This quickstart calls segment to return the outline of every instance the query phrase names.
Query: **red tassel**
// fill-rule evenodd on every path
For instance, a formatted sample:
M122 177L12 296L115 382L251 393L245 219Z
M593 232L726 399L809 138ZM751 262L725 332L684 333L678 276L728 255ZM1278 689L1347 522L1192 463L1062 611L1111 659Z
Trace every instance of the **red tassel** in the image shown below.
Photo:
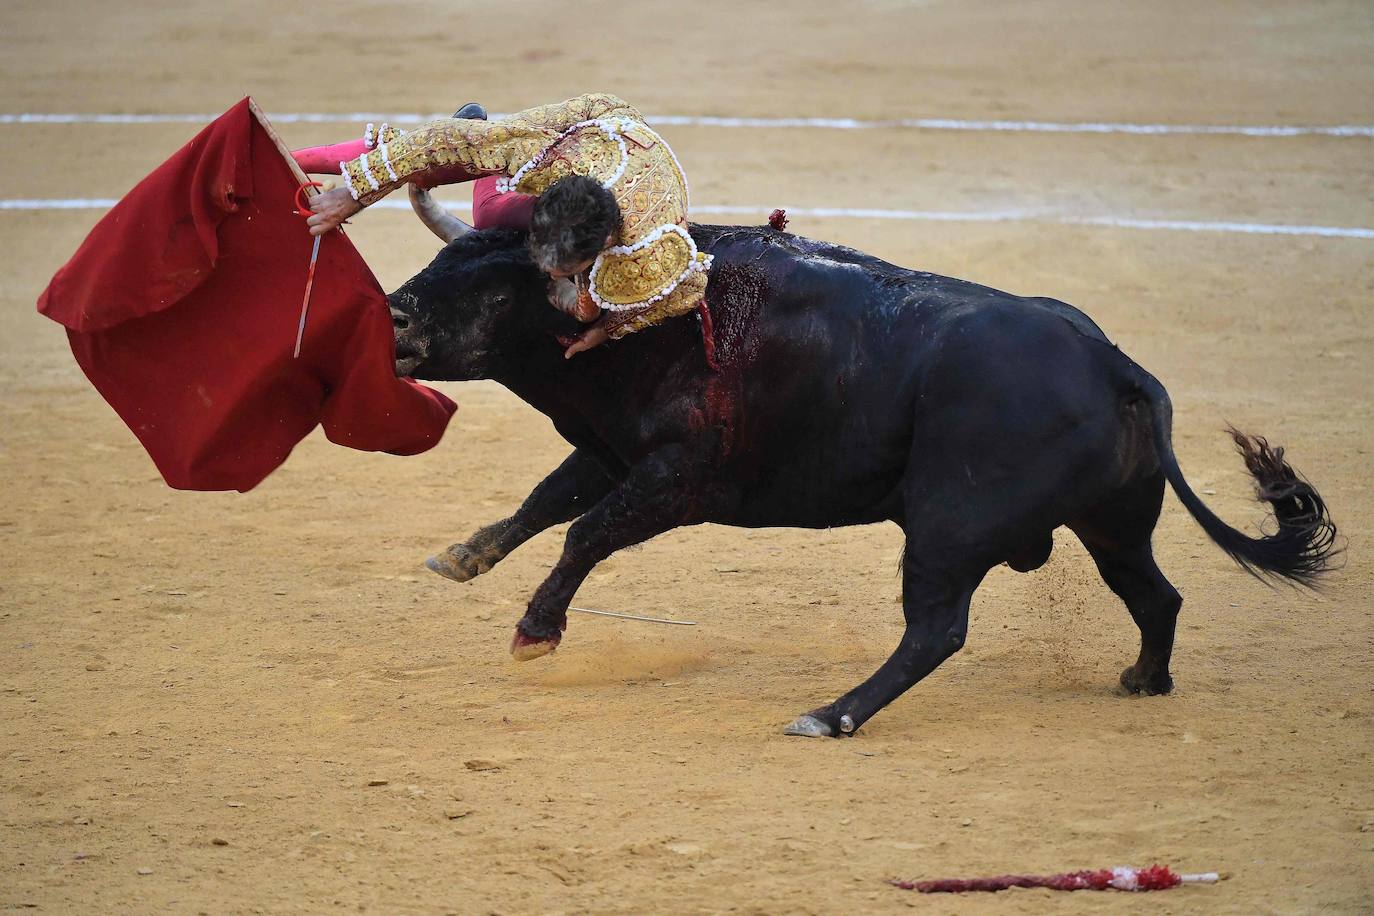
M1182 882L1180 876L1176 874L1167 866L1155 865L1136 870L1137 889L1145 891L1168 889L1177 886Z
M768 223L771 228L777 231L784 231L788 223L785 210L781 208L777 208L772 211L768 219Z

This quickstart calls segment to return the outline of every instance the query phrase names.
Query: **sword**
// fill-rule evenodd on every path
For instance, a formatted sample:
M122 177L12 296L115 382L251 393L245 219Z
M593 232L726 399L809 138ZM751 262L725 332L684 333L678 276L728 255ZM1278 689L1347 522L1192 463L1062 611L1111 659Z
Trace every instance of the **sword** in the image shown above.
M569 606L569 611L628 620L683 626L696 626L696 621L675 620L629 614Z
M293 359L299 358L307 319L313 282L319 253L322 236L315 236L308 267L306 282L293 355ZM296 208L295 213L303 217L309 217L311 212L302 197L302 193L308 187L324 188L321 182L306 182L297 189L295 198Z
M322 236L315 236L308 268L307 277L298 326L298 331L294 349L293 358L299 358L308 314L311 293L320 246Z

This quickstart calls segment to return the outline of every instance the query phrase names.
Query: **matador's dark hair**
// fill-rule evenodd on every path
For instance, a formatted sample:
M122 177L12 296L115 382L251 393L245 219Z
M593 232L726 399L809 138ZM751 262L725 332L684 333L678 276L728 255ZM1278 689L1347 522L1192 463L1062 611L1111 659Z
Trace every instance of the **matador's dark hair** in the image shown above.
M583 176L570 176L558 180L548 187L538 199L533 211L529 240L531 254L537 266L545 273L595 257L605 246L607 237L617 235L621 225L620 209L613 195L594 179Z

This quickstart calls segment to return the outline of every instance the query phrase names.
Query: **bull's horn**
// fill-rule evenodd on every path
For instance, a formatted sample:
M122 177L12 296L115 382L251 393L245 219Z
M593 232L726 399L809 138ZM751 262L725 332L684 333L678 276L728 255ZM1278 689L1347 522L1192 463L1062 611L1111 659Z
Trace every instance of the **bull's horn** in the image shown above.
M471 231L474 228L450 214L424 189L412 183L408 187L409 199L414 210L422 222L437 236L447 243Z

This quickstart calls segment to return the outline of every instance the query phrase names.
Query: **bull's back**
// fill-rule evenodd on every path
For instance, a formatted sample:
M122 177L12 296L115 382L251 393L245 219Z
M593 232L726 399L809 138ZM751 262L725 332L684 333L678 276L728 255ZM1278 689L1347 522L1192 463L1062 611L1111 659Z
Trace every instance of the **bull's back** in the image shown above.
M708 382L708 395L733 413L727 459L745 489L735 524L813 527L871 522L901 517L901 490L920 420L923 388L931 385L927 370L940 362L939 354L985 326L1015 327L1028 338L1103 337L1096 325L1072 307L1050 300L1025 299L964 281L900 268L859 252L778 233L739 235L726 232L699 242L716 257L708 294L719 374Z
M703 245L716 257L707 293L718 372L708 380L707 400L718 413L729 413L727 463L745 491L736 524L814 527L869 522L892 518L899 509L900 483L910 448L915 385L930 308L913 296L922 276L846 249L778 233L727 232Z

